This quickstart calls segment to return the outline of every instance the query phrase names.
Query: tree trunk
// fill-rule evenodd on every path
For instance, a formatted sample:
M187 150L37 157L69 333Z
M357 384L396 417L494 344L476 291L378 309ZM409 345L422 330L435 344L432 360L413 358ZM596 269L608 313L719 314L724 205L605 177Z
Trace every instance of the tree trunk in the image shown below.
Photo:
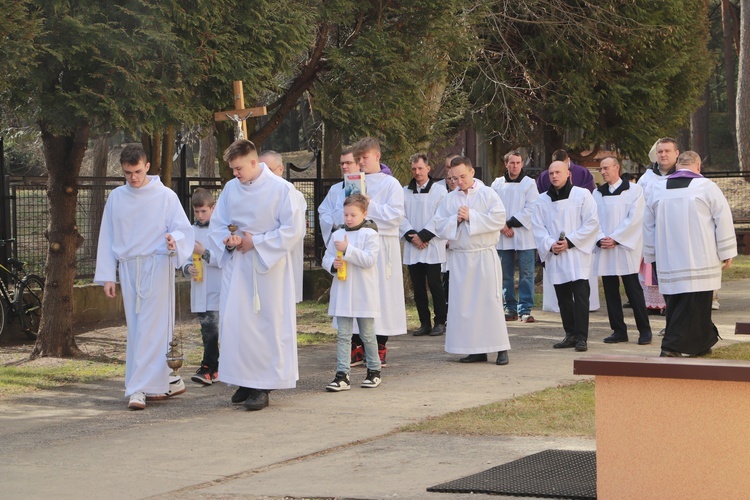
M323 170L322 174L324 178L338 178L342 176L340 165L341 148L342 136L341 131L336 128L331 124L324 122L323 131L324 131L323 150Z
M691 115L690 128L691 135L690 142L690 148L701 156L704 166L710 163L709 125L710 97L710 91L708 83L703 94L703 104Z
M729 0L722 0L723 49L726 90L727 111L729 116L729 122L731 125L731 133L734 140L736 137L736 109L735 105L736 99L736 73L734 41L736 28L734 16Z
M223 186L224 184L233 178L233 174L227 163L223 159L223 152L234 142L234 128L227 125L217 127L217 147L218 145L217 155L219 162L219 172Z
M563 135L551 125L545 124L543 127L543 139L545 151L546 167L551 163L552 154L559 149L563 149L564 143Z
M158 131L151 135L144 134L142 137L142 142L148 158L149 158L150 166L148 173L148 175L160 175L162 166L161 164L162 160L162 142L163 134Z
M216 153L217 146L216 148L215 128L212 124L202 129L201 134L199 153L199 175L202 177L215 177Z
M173 125L169 125L165 130L162 137L161 160L161 164L160 177L163 184L168 188L172 188L172 175L173 159L175 151L175 128Z
M76 215L78 187L77 182L88 140L90 127L88 122L78 122L75 132L64 136L55 135L47 126L45 122L40 122L44 153L49 175L47 192L50 211L50 222L45 234L49 243L45 273L46 284L42 302L42 315L38 338L31 354L32 359L42 356L72 357L80 354L73 335L73 289L76 273L76 250L82 243L83 239L78 232L76 224Z
M97 250L100 227L99 221L101 221L105 202L105 185L104 181L95 181L90 190L88 204L88 220L93 222L89 232L90 236L86 241L86 245L85 256L89 258L95 258ZM95 178L103 178L107 176L108 168L109 144L109 137L105 136L94 140L93 159L93 169L92 176Z
M750 62L750 0L741 0L740 39L739 74L736 106L737 118L736 124L738 156L740 171L750 171L750 67L747 66Z

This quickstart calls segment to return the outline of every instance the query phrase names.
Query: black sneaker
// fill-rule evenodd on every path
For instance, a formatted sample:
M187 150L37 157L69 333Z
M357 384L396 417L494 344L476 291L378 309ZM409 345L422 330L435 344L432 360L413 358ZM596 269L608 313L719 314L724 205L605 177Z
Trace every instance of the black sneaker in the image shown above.
M366 388L375 388L379 386L381 382L381 374L380 370L371 370L367 369L367 375L365 379L361 384L361 387Z
M235 404L240 404L247 400L251 393L252 389L245 387L239 387L231 398L231 402Z
M337 372L333 381L326 386L326 391L333 392L338 392L343 391L350 390L351 386L350 380L348 374L343 372Z
M212 370L206 365L202 365L191 378L192 381L203 385L212 385L214 379Z
M268 391L255 389L250 389L250 393L248 397L244 402L244 407L249 411L256 411L261 410L269 405L269 400Z

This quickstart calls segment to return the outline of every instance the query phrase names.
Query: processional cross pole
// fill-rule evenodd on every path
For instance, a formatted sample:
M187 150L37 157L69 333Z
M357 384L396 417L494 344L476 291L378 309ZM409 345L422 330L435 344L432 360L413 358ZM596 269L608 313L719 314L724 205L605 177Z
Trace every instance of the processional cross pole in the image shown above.
M233 81L234 101L234 110L215 112L214 117L215 121L233 121L235 128L235 140L244 139L248 136L246 120L250 118L267 115L266 106L251 108L245 108L244 99L244 95L242 87L242 81Z

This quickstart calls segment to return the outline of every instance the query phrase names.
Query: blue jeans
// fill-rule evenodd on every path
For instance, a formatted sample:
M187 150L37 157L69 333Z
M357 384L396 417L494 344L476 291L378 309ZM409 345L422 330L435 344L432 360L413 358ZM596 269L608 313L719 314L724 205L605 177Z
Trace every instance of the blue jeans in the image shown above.
M337 344L337 372L349 373L351 360L351 343L353 324L354 318L337 316L336 319L338 327ZM368 370L380 370L381 368L377 342L374 327L374 318L356 318L359 326L359 335L362 341L364 348L366 364Z
M501 262L504 309L506 313L519 316L531 313L531 309L534 305L534 283L535 261L535 250L497 250ZM519 269L519 276L518 299L516 298L514 282L516 255Z

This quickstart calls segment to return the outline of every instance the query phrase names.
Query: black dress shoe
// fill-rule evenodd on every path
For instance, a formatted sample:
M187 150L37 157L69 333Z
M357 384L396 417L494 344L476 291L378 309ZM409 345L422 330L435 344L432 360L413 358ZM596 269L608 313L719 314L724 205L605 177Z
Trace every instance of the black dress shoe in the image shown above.
M643 335L639 337L638 341L638 345L648 345L652 343L652 334L649 333L648 335Z
M486 353L482 353L480 354L471 354L463 358L460 358L459 361L463 363L487 362L487 355Z
M632 308L631 304L628 302L625 303L621 305L623 306L621 307L626 308Z
M499 365L506 365L509 363L509 359L507 351L499 351L497 355L496 364Z
M419 329L415 330L412 334L414 336L422 336L429 335L431 332L431 328L428 326L422 325Z
M563 341L557 343L553 345L553 348L557 349L568 348L572 348L576 346L576 341L575 337L570 336L566 336Z
M261 410L269 405L269 399L268 392L263 390L252 389L249 397L245 400L244 405L245 408L250 411L254 411Z
M247 400L251 393L252 389L245 387L239 387L236 391L231 398L231 402L235 404L240 404Z
M628 342L629 340L627 336L623 336L619 335L613 333L613 334L603 339L604 344L605 343L615 343Z
M437 324L432 330L430 333L430 336L439 336L445 334L446 328L444 324Z
M678 352L664 349L663 348L660 354L660 357L682 357L682 354Z
M665 327L664 329L661 329L658 334L660 336L665 336L666 331Z
M582 352L584 352L588 350L587 346L587 342L584 340L578 340L575 344L575 351Z

